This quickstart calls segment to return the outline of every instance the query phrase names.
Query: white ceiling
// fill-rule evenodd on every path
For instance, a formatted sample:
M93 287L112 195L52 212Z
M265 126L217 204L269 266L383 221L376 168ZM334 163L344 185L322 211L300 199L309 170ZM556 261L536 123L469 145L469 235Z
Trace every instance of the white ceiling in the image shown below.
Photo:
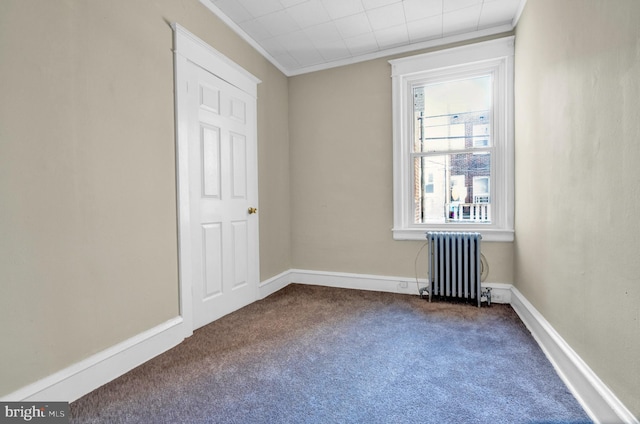
M512 30L527 0L199 0L230 26L285 74L291 76L380 57Z

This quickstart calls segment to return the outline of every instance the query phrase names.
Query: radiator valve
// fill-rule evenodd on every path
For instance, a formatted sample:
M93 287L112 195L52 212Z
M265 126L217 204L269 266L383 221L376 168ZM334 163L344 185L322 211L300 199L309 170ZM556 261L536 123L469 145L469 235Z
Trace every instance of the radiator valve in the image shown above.
M490 288L485 288L481 293L481 301L485 301L487 302L487 306L490 306L491 304L491 292L492 288L488 287Z
M428 287L423 287L419 289L419 292L420 298L424 298L424 293L426 292L428 296Z

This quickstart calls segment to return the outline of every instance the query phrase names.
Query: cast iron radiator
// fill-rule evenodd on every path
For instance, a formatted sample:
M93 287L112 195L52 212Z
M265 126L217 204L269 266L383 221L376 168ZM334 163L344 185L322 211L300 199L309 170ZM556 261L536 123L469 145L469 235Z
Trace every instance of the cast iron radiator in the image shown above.
M427 232L427 236L429 251L429 302L435 295L446 299L461 300L476 303L480 308L483 296L490 305L490 291L483 293L481 289L481 234L470 232Z

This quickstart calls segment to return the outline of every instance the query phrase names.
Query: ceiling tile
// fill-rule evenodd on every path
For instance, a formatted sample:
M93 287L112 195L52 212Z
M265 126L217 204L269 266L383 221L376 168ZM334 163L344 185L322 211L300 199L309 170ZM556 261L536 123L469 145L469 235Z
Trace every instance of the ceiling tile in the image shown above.
M279 11L262 16L256 19L256 21L263 25L265 28L269 28L269 32L274 36L291 33L301 28L292 17L284 9Z
M396 3L394 4L366 11L371 26L374 31L400 25L405 23L404 9L401 3Z
M334 21L338 29L344 38L348 38L367 33L370 33L372 30L368 19L366 15L362 13L353 15L337 19Z
M374 52L378 50L378 45L373 33L366 33L353 37L347 38L344 40L352 55L355 56L366 54Z
M217 0L214 5L219 8L233 21L237 24L249 20L253 18L252 14L243 6L236 0Z
M315 65L324 62L322 57L307 35L302 31L298 31L298 32L278 37L276 37L277 41L283 46L291 57L292 57L303 67Z
M403 0L361 0L363 5L366 10L372 9L388 5L395 3L401 2Z
M261 41L260 44L262 48L263 48L273 56L275 57L282 56L288 54L286 50L282 44L275 38L270 38Z
M241 23L241 28L251 37L255 40L259 42L262 40L273 37L269 30L260 22L253 18L252 20Z
M376 38L378 45L381 49L394 47L408 43L409 39L406 25L398 25L396 26L376 31L374 34Z
M403 4L405 15L407 22L419 20L435 16L441 16L443 9L442 0L404 0Z
M236 0L240 3L256 18L283 9L282 4L277 0Z
M301 30L294 33L275 37L275 41L276 41L287 51L291 52L296 50L307 49L316 50L310 38Z
M363 12L364 9L360 0L322 0L323 5L332 19L335 19Z
M445 13L474 6L482 4L482 0L443 0L443 12Z
M408 22L407 27L410 41L413 43L441 37L442 35L442 16L439 15L419 20Z
M447 37L461 34L460 40L471 39L480 35L496 34L510 28L515 16L524 6L527 0L199 0L207 7L226 21L233 21L242 31L236 28L239 34L251 44L266 52L267 58L287 75L295 75L309 71L333 67L337 63L345 64L390 54L398 47L406 46L403 51L420 48L426 40L434 46L448 42Z
M320 1L321 0L309 0L305 2L288 8L287 11L298 24L302 28L304 28L320 24L328 21L331 19Z
M482 28L511 23L518 9L520 1L518 0L495 0L491 1L487 1L483 4L479 22L479 27Z
M446 36L468 32L476 31L478 26L479 19L482 6L480 4L475 6L466 8L443 14L443 36Z
M282 54L275 55L273 56L275 60L277 60L280 65L288 69L295 69L300 67L300 65L292 56L287 53L280 53Z
M342 39L331 42L323 43L322 46L317 46L319 51L323 58L327 61L333 61L346 58L351 57L351 54L344 41Z
M308 1L309 0L280 0L280 3L286 8Z
M308 67L321 64L325 62L321 54L316 50L298 50L291 53L295 60L299 63L301 67Z
M342 37L335 23L333 22L327 22L322 24L307 28L303 30L308 37L313 41L316 46L320 44L342 40Z

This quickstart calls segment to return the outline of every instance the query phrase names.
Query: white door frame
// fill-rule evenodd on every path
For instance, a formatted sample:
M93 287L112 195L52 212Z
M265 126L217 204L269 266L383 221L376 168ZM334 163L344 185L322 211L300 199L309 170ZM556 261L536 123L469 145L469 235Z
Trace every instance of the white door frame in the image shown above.
M193 332L193 325L192 282L193 277L191 244L193 235L191 230L190 215L188 143L189 139L189 128L187 95L188 73L188 63L192 62L252 96L257 99L257 86L261 81L225 56L178 24L172 23L174 34L175 113L176 137L176 161L178 216L178 246L180 314L183 320L184 336L188 338Z

